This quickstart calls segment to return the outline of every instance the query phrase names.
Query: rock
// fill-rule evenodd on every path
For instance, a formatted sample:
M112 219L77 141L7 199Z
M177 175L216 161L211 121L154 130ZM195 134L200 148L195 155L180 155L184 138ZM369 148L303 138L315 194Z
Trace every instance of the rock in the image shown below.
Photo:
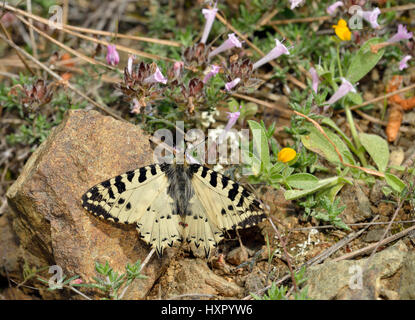
M114 224L100 219L86 212L81 205L81 197L84 192L97 183L121 173L152 163L152 152L147 135L134 125L118 121L110 117L104 116L95 111L72 110L67 112L61 124L52 131L50 135L29 158L19 177L7 192L8 203L13 212L13 227L25 253L37 258L35 264L38 268L58 264L67 276L79 275L87 280L96 275L94 265L95 261L102 263L108 262L117 272L125 272L126 263L134 263L140 258L142 262L149 252L149 247L140 240L134 226ZM144 298L160 274L161 261L154 257L143 271L149 277L144 280L138 280L131 284L125 298L130 299Z
M208 267L206 262L200 259L187 259L171 262L166 272L161 278L159 282L161 286L160 290L162 299L174 298L176 296L189 294L189 298L193 295L198 294L205 298L204 295L208 295L225 297L240 298L243 296L243 288L231 281L217 275Z
M251 293L255 293L266 286L268 284L266 283L267 279L266 274L256 267L254 267L253 271L248 274L245 278L245 295L249 295Z
M405 154L403 148L399 147L391 152L390 155L389 162L389 166L400 166L404 160L405 158Z
M372 186L369 197L371 202L375 205L376 205L383 199L384 195L383 191L382 190L383 187L386 186L386 182L382 180L376 180L375 184Z
M377 229L369 230L365 236L363 240L368 243L375 242L379 241L382 237L386 229L380 228Z
M392 278L402 266L407 252L407 247L402 241L398 241L396 244L389 248L375 254L366 269L364 268L370 258L367 258L355 261L337 261L339 262L328 261L320 265L313 266L306 270L306 274L309 296L313 299L321 299L325 300L332 299L377 299L381 296L389 295L389 297L396 297L396 293L390 293L390 289L391 285L384 281L388 278Z
M346 184L342 189L339 198L341 199L340 204L346 206L345 210L340 214L340 218L347 224L363 221L371 217L372 213L369 200L362 188L366 189L368 188L364 186L360 186L357 182L352 185Z
M237 247L229 252L227 256L226 260L230 263L237 266L244 262L246 262L248 259L248 252L247 248Z
M401 277L399 293L401 299L408 299L415 300L415 252L412 251L407 254L403 263L402 273Z

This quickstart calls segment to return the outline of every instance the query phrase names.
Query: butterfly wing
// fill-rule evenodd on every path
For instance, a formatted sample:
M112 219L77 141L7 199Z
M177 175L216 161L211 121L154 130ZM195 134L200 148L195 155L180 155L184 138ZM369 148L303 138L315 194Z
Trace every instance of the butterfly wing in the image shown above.
M150 244L155 248L160 256L167 245L171 246L182 240L178 229L179 223L177 214L173 216L172 209L172 205L173 200L167 193L168 179L159 165L150 165L115 177L100 183L88 190L82 197L82 205L88 211L100 217L114 222L130 224L136 223L141 239Z
M211 250L223 237L223 230L239 229L252 226L264 220L266 216L263 209L263 205L256 199L254 195L238 184L227 177L220 174L203 166L192 164L191 169L193 172L191 183L195 192L193 198L190 200L192 215L186 217L186 232L183 236L193 249L197 249L202 246L207 257Z

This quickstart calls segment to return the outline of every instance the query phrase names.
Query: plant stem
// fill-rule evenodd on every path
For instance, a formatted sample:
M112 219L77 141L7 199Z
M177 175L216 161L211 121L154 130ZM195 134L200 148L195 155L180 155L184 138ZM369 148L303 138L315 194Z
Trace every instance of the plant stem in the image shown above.
M340 45L338 42L336 48L337 56L337 60L338 66L340 77L343 77L342 69L341 65L340 56Z
M355 152L362 164L362 166L366 167L367 166L367 162L363 152L362 153L362 148L363 148L359 138L358 135L354 122L351 110L350 110L349 106L345 105L344 104L344 108L346 115L346 117L350 127L352 136L356 146L356 148Z

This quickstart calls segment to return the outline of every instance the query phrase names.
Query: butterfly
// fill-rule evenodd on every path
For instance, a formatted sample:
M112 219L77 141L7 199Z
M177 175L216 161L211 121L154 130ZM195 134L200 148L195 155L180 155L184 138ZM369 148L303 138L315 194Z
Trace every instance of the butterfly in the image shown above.
M266 218L263 206L251 192L229 178L206 167L198 164L154 164L130 171L100 183L89 189L82 197L82 205L89 212L104 219L119 223L135 224L141 239L152 246L160 257L167 246L171 247L179 245L184 241L188 243L193 252L201 252L207 259L213 250L224 237L224 231L245 228L255 225Z

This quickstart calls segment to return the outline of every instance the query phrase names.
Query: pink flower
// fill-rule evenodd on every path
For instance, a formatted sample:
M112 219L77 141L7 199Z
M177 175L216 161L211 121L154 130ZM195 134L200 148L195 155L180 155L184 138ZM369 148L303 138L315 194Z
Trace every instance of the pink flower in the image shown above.
M342 79L342 83L338 89L333 95L326 103L327 104L332 105L343 97L350 92L354 92L355 93L356 91L354 87L349 81L344 78L340 78Z
M10 26L14 24L17 20L16 16L9 12L6 12L1 15L0 21L3 23L4 27L8 28Z
M180 74L183 69L184 65L184 62L180 61L178 61L174 63L173 68L174 72L174 76L175 78L179 78Z
M144 83L161 83L166 84L167 82L167 78L165 78L158 67L157 67L155 72L154 74L150 76L145 79L144 78Z
M290 0L291 5L290 9L292 10L300 4L303 0Z
M235 47L242 47L242 43L238 40L234 33L230 34L228 34L228 39L221 45L217 48L211 52L210 52L208 57L209 59L218 54L224 51L231 49Z
M109 44L107 47L107 51L106 60L108 64L114 66L118 64L120 59L119 56L119 55L116 49L116 46L114 45Z
M287 48L277 39L275 39L276 43L276 46L269 53L259 60L253 65L253 70L254 70L259 67L268 62L277 58L283 54L289 55L289 52Z
M344 5L342 1L338 1L334 3L328 7L327 8L326 10L329 15L335 15L335 10L336 12L337 8Z
M206 20L206 22L201 40L201 43L205 43L207 40L208 36L210 32L218 10L216 7L216 2L215 5L213 9L202 9L202 12Z
M399 70L403 71L401 70L408 68L408 64L406 63L413 57L409 55L405 56L399 63Z
M406 27L404 25L400 24L398 26L398 32L387 41L387 42L392 43L398 42L402 40L408 40L412 38L412 33L407 31Z
M225 139L227 135L230 130L235 124L240 116L240 111L238 111L236 112L227 112L227 115L228 121L225 128L220 135L218 139L218 144L221 144ZM241 106L239 106L239 110L243 107Z
M237 78L232 81L228 82L225 84L225 88L228 92L232 89L239 83L241 79L239 78Z
M72 284L82 284L83 282L84 281L80 278L76 279L75 278L72 282Z
M312 78L312 88L315 93L317 93L318 88L319 84L319 78L317 73L315 69L316 68L311 67L309 70L310 73Z
M364 19L370 23L372 28L377 29L380 27L377 21L379 14L381 13L379 8L375 8L374 10L370 11L363 11L362 13L363 19Z
M206 75L203 80L203 83L207 83L211 77L215 76L220 70L220 67L216 65L211 65L210 70Z

